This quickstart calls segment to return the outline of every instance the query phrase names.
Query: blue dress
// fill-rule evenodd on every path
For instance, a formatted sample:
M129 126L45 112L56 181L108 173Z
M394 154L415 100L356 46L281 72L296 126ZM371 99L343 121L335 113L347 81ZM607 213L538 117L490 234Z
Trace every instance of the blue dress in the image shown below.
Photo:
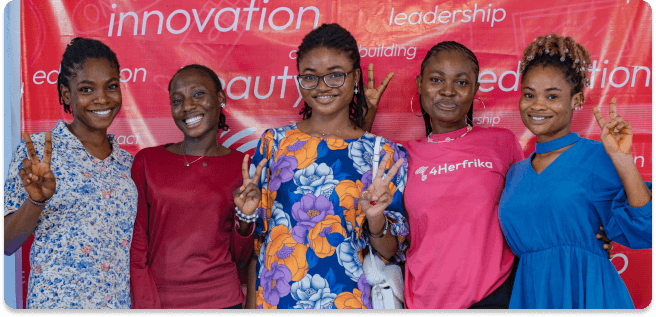
M510 302L510 308L634 308L633 304L627 289L603 248L603 243L594 237L602 224L608 237L618 243L634 249L651 248L652 226L651 201L643 207L635 208L628 205L623 187L615 168L600 142L581 138L538 175L530 164L535 154L513 165L508 172L506 184L500 201L499 214L502 230L510 247L520 260Z

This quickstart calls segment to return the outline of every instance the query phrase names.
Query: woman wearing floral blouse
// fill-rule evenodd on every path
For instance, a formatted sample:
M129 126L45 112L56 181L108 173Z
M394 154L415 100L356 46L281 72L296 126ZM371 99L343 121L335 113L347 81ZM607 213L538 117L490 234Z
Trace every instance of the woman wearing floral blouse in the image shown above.
M72 112L74 120L69 124L59 121L51 132L29 135L24 133L24 141L13 156L5 186L5 254L13 254L33 233L35 238L30 253L30 271L27 300L27 308L130 308L129 275L129 253L136 210L137 192L130 175L132 156L115 143L114 136L107 134L107 129L121 108L122 100L119 79L119 65L115 55L107 46L98 41L75 37L67 47L63 56L58 83L60 98L66 112Z
M304 120L294 124L265 131L251 164L251 175L261 160L269 159L260 180L263 195L259 213L255 251L258 258L250 277L253 282L250 286L255 296L247 301L250 307L269 309L314 308L318 309L371 308L370 289L362 269L363 256L367 249L389 260L403 260L404 239L408 232L402 201L402 193L406 183L407 167L405 149L382 138L381 163L377 175L372 175L373 150L376 137L363 129L367 108L366 102L377 102L391 76L377 89L364 87L361 76L360 58L355 40L348 31L335 24L320 26L305 37L298 51L299 84L306 104L302 112ZM384 170L389 171L383 180Z

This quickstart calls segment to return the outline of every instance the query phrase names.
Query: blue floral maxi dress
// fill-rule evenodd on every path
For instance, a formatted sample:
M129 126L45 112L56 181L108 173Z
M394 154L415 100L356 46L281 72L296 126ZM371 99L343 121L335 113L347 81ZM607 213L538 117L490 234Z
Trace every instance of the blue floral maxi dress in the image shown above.
M133 157L115 143L113 135L107 135L112 147L112 154L103 160L99 160L88 153L80 141L68 129L64 121L59 121L52 131L52 152L51 169L56 178L57 186L56 192L44 208L34 231L34 240L30 252L30 266L27 300L27 308L51 309L56 308L130 308L131 300L130 296L129 255L136 212L137 190L130 176ZM18 175L23 159L27 158L26 146L23 139L12 159L5 185L5 216L16 211L26 200L27 194ZM42 160L45 133L39 133L31 136L38 157Z
M602 246L603 242L594 238L602 224L609 239L633 249L651 248L652 226L651 201L643 207L632 207L628 205L623 187L615 168L600 142L581 138L538 175L530 164L534 155L511 166L500 202L499 216L503 232L510 247L520 260L510 301L510 308L558 309L563 308L634 308L627 289Z
M260 161L266 157L268 161L260 180L263 195L256 229L255 252L258 256L256 288L258 308L271 309L318 309L371 308L370 287L367 283L362 269L363 251L369 244L367 232L361 229L365 216L359 204L360 191L367 189L373 179L371 167L375 137L366 132L361 138L346 140L317 138L304 133L293 124L281 128L267 130L259 142L250 168L251 177ZM405 237L408 233L408 226L402 204L402 194L407 180L407 152L400 146L382 139L381 159L386 153L392 154L394 161L404 157L404 164L390 184L393 200L385 214L389 220L391 233L398 238L398 250L392 261L403 261L406 247ZM390 161L386 169L392 166Z

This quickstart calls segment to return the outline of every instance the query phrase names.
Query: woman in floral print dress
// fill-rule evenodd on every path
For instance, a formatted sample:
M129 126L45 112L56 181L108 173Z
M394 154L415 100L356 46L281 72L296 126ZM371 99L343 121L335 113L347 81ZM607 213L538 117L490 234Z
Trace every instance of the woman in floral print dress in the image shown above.
M372 175L373 150L376 137L363 129L368 106L366 102L377 102L391 76L391 73L377 90L373 88L373 71L369 72L370 87L365 87L362 80L357 43L350 33L336 24L322 26L307 34L299 48L297 62L300 75L297 79L305 102L303 121L275 129L267 130L260 141L251 164L251 175L261 160L268 159L260 181L263 195L260 207L255 250L258 259L251 277L255 298L249 299L250 308L315 309L371 308L370 288L362 270L363 252L372 252L390 261L403 261L404 239L408 232L402 201L407 172L406 151L401 147L382 138L381 164L377 175Z
M60 120L51 132L24 135L24 139L13 156L5 186L5 255L13 254L33 233L35 238L30 253L30 271L27 300L27 308L130 308L129 275L129 253L136 210L137 192L130 173L133 157L124 150L120 149L113 136L107 134L107 129L121 108L122 100L119 78L119 63L110 48L98 41L75 37L67 47L63 56L58 81L60 100L66 112L72 113L74 118L70 125Z

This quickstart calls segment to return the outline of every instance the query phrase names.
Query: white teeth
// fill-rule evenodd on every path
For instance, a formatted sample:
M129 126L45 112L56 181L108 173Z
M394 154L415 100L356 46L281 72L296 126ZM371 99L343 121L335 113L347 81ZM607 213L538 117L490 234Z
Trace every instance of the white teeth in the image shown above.
M198 116L184 120L187 125L191 125L199 122L202 118L202 116L198 115L200 116Z
M105 115L110 113L111 111L111 109L107 109L109 110L101 111L91 111L94 113L101 115Z
M534 121L535 120L540 121L540 120L544 120L546 118L544 117L532 117Z
M316 98L323 99L328 99L334 97L332 96L319 96Z

